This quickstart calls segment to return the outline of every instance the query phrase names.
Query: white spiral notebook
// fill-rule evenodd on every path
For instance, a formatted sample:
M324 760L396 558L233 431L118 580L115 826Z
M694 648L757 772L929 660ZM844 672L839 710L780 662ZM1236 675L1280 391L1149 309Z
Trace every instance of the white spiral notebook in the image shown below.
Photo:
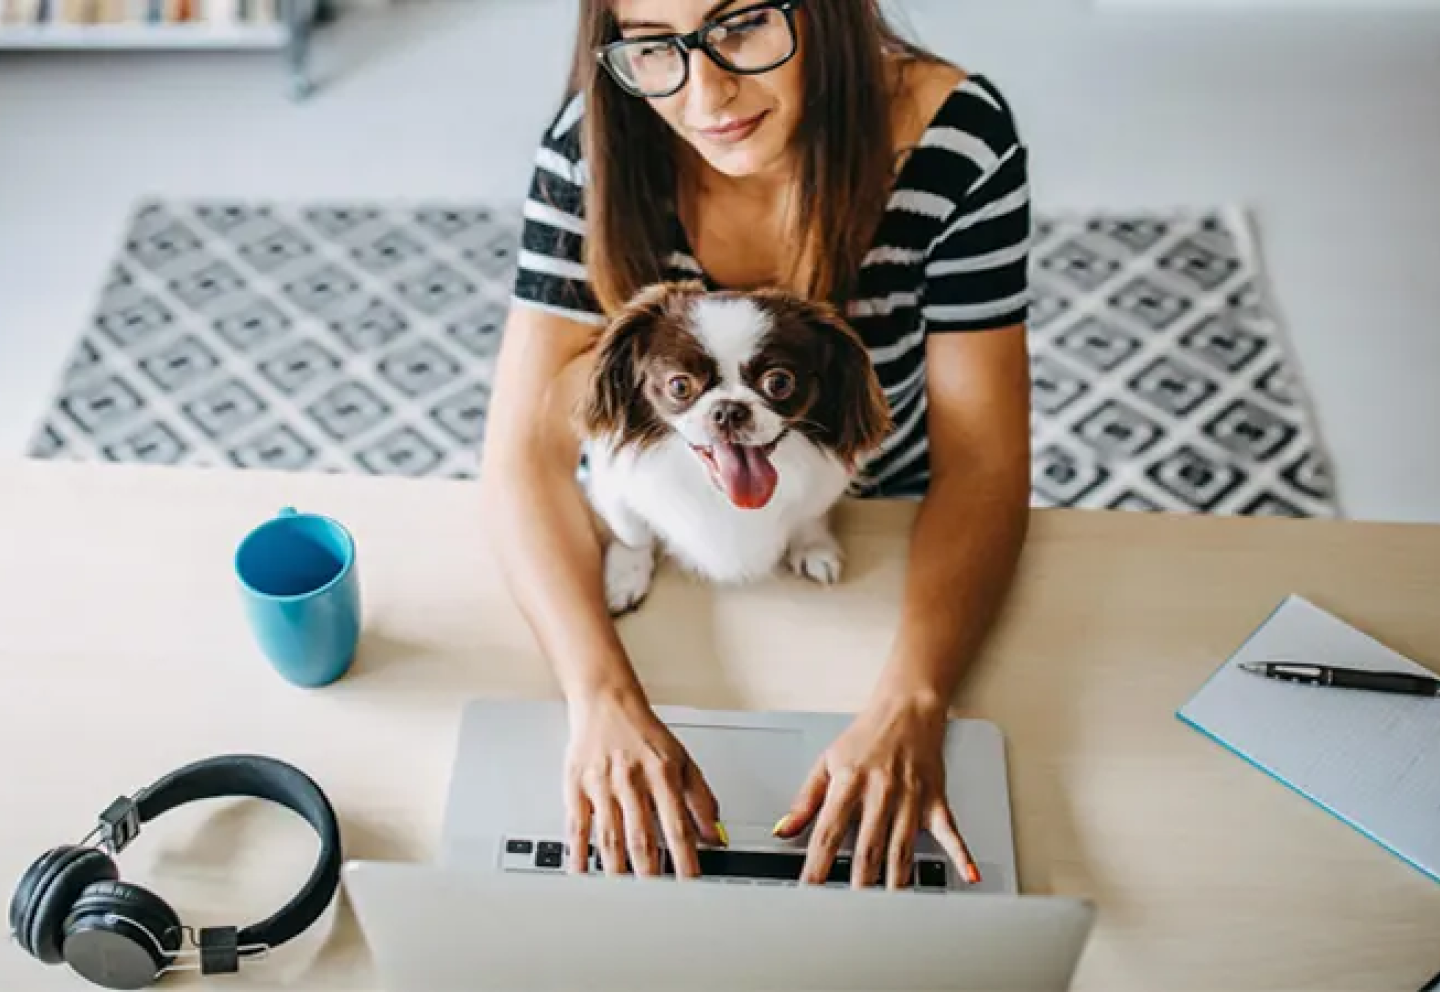
M1178 717L1339 818L1440 883L1440 698L1297 685L1256 676L1237 667L1243 662L1284 660L1378 671L1399 671L1435 677L1436 673L1407 658L1299 596L1289 596L1178 712Z

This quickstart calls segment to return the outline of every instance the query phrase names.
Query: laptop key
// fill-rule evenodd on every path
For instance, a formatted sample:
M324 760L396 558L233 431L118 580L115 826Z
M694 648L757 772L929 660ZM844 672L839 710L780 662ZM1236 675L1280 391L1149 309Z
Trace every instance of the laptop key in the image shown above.
M553 851L541 851L536 854L535 859L535 867L551 869L562 867L563 855L558 849Z
M701 875L759 880L798 881L804 866L805 853L745 851L741 850L704 848L697 851Z
M919 887L943 889L947 887L947 875L944 862L936 860L923 859L918 862L917 871L917 879Z
M533 850L533 842L526 839L508 839L506 845L506 854L530 854Z

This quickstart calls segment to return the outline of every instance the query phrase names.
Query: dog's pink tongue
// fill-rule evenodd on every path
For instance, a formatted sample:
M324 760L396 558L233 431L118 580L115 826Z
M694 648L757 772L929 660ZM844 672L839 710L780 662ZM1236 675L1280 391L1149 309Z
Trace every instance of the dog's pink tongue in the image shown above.
M722 484L731 502L738 507L745 509L757 509L766 505L773 496L778 480L777 472L762 448L723 443L714 445L713 455Z

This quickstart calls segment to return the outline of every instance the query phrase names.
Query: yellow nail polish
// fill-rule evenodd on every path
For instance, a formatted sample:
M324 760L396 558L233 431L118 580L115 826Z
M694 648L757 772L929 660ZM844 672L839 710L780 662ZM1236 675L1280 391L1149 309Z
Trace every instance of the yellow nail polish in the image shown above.
M775 834L779 834L784 831L791 817L787 814L779 819L775 825L772 831Z
M730 843L727 831L722 821L716 821L715 826L723 845L728 847Z

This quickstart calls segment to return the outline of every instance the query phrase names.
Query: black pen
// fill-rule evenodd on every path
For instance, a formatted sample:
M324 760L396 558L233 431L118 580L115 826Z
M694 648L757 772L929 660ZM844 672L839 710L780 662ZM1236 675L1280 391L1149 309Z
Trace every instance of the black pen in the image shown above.
M1240 663L1241 669L1264 677L1307 685L1356 689L1435 697L1440 697L1440 679L1400 672L1378 672L1299 663L1280 662Z

